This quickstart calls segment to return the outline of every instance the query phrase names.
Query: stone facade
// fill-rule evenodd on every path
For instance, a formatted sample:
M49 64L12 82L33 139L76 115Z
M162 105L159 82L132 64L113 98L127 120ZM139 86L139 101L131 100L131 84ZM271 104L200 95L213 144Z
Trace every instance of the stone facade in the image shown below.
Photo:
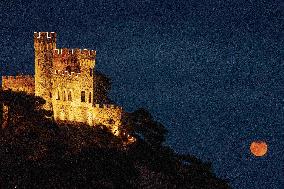
M34 76L28 75L20 75L16 76L3 76L2 79L2 89L5 90L10 89L13 91L23 91L29 94L34 94L35 90L35 85Z
M69 49L65 48L59 49L56 46L56 33L52 32L34 32L34 39L35 65L35 76L2 76L2 86L3 90L10 89L14 91L24 91L30 94L34 94L41 97L47 101L43 109L53 110L55 121L68 121L85 123L91 126L102 124L108 127L115 135L119 135L119 130L123 113L122 108L109 103L107 96L107 89L109 89L109 84L107 78L95 72L96 54L96 50L80 49Z

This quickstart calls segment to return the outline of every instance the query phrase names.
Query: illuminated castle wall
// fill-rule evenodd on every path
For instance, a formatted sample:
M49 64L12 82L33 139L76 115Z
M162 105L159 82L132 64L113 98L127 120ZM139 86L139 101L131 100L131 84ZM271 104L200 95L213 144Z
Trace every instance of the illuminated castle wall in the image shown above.
M5 90L10 89L14 91L24 91L30 94L35 94L36 96L40 96L46 100L44 107L47 110L53 110L55 121L67 121L82 122L92 126L99 124L103 124L110 128L115 135L119 133L118 129L121 124L122 112L123 114L122 108L108 103L107 94L108 84L106 78L95 72L95 66L96 50L80 49L69 49L65 48L61 49L57 49L56 44L56 33L52 32L34 32L34 39L35 65L35 76L2 76L2 88Z
M29 94L34 94L35 84L34 80L34 76L28 75L20 75L16 76L2 76L2 88L5 89L10 89L13 91L24 91L28 93Z

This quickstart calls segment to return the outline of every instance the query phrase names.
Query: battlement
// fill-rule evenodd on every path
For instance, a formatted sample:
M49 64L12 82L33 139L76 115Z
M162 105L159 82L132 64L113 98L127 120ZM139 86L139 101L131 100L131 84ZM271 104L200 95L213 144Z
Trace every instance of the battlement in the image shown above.
M82 74L79 73L73 72L64 71L60 70L54 70L54 71L53 75L58 76L63 76L74 77L78 77Z
M9 89L13 90L14 91L24 91L28 93L33 94L34 92L35 85L34 76L28 75L19 75L15 76L2 76L2 88L6 90Z
M72 67L78 67L74 69L77 70L80 65L81 68L85 67L86 68L94 68L95 64L96 51L95 50L81 49L77 49L79 48L73 49L63 48L61 49L54 49L53 52L53 61L54 59L53 65L53 69L58 70L65 70L65 69L67 66ZM73 71L75 70L70 70Z
M54 49L53 54L54 58L67 58L73 55L78 56L82 58L95 59L96 55L96 51L95 50L83 49L74 48L76 49L61 48L63 49Z
M94 107L101 109L113 109L122 110L122 107L112 104L95 104Z
M34 80L34 76L30 75L18 75L14 76L2 76L2 81L8 81L6 80L12 81L27 80Z
M56 42L56 33L54 32L34 32L34 41L43 42Z

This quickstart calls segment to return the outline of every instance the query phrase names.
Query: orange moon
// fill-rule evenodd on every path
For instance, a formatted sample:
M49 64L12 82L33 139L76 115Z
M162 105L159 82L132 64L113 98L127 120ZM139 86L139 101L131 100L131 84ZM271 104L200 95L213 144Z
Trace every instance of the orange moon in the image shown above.
M251 153L257 157L259 157L263 156L267 153L268 147L267 143L263 141L255 141L251 143L250 148Z

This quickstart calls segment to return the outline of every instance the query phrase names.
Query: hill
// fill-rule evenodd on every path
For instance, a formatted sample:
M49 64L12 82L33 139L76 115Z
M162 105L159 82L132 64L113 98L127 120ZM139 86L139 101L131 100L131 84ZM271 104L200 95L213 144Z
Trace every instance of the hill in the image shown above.
M43 111L40 107L45 103L42 99L22 93L17 93L9 91L1 91L0 102L6 105L9 109L9 117L0 132L0 171L0 188L40 188L194 188L198 189L207 188L229 188L228 183L218 178L213 174L211 163L205 163L193 156L176 154L173 150L163 144L167 130L161 124L156 122L146 110L140 109L127 115L124 122L124 130L137 138L134 143L128 144L125 137L117 137L111 134L103 125L96 127L90 127L86 125L75 123L62 123L56 124L50 117L49 112Z

